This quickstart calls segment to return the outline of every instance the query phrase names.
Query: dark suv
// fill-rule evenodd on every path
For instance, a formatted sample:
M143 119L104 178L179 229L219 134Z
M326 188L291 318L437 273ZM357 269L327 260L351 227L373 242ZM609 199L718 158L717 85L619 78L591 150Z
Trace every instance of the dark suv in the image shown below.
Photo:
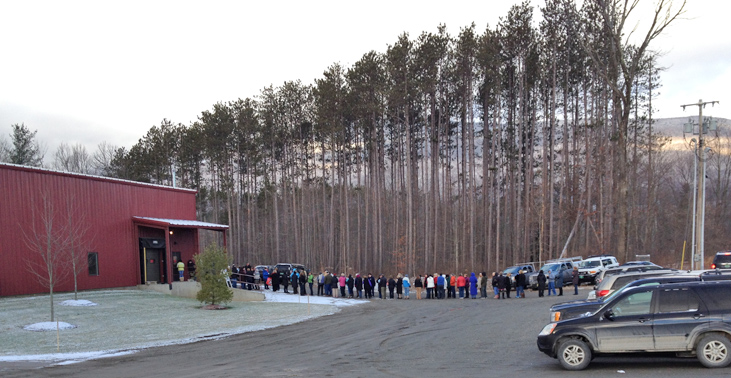
M548 324L540 333L537 339L538 349L559 361L566 370L580 370L586 368L594 355L610 353L659 352L675 352L681 355L695 355L705 367L726 367L731 361L731 281L711 281L707 282L690 282L633 287L622 291L591 315Z
M714 257L713 262L711 266L712 269L727 269L731 268L731 251L725 251L723 252L718 252Z
M624 286L605 296L592 300L583 300L560 303L553 305L550 309L550 322L555 322L574 318L593 313L624 290L632 287L673 283L699 281L702 279L697 275L689 275L669 275L653 277L634 277L635 279L628 283L625 282Z

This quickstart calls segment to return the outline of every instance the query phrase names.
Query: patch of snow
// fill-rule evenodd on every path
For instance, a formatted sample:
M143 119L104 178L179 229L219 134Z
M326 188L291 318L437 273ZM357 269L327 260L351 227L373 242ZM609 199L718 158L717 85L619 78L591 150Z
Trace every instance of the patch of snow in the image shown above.
M265 290L261 292L265 295L265 302L292 303L299 303L306 304L308 303L313 304L330 305L338 307L347 307L366 303L369 301L356 299L338 298L319 296L302 296L298 294L287 294L280 292L274 292Z
M60 305L67 306L75 306L80 307L93 306L97 306L97 304L93 302L86 300L67 300L62 302L61 301Z
M55 365L66 365L73 364L93 359L114 357L133 354L139 351L137 350L128 350L126 351L102 351L78 353L64 353L35 355L13 356L0 356L0 361L10 362L25 361L60 361Z
M65 322L40 322L23 327L23 329L30 331L54 331L58 329L60 330L71 329L76 328L76 326Z

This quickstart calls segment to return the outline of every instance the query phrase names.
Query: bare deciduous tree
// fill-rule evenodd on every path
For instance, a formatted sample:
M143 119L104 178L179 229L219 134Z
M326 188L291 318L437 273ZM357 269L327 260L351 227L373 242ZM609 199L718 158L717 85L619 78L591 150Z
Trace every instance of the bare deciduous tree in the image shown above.
M29 229L22 229L26 244L31 252L26 262L28 270L38 281L41 285L49 289L50 301L50 321L55 319L54 313L53 296L55 286L67 279L70 271L67 267L66 249L68 245L68 234L64 231L63 223L56 212L48 191L44 191L41 196L42 203L32 203L32 221Z

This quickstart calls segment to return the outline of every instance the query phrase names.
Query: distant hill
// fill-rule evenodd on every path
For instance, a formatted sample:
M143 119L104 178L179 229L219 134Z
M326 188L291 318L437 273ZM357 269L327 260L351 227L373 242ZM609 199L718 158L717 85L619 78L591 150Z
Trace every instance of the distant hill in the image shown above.
M695 117L691 115L692 116L685 117L663 118L655 120L653 128L653 132L658 132L663 134L672 138L670 145L665 147L667 149L687 149L687 141L697 136L689 133L684 135L684 125L691 117L697 124L697 114ZM731 120L724 118L714 118L717 122L719 132L727 136L730 130L731 132Z

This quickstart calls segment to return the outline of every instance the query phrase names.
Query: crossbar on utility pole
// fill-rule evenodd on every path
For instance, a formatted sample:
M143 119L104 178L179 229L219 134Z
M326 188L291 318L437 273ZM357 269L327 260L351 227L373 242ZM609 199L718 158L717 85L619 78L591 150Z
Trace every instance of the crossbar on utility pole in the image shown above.
M705 145L703 135L704 127L702 111L705 106L709 104L714 105L720 103L717 101L707 101L705 102L701 99L696 103L681 105L684 111L687 106L697 106L699 110L698 133L698 140L696 156L698 164L696 164L696 182L695 215L695 225L694 234L695 244L691 264L691 269L704 269L704 250L703 245L704 213L703 211L705 199ZM697 256L699 261L695 261Z

